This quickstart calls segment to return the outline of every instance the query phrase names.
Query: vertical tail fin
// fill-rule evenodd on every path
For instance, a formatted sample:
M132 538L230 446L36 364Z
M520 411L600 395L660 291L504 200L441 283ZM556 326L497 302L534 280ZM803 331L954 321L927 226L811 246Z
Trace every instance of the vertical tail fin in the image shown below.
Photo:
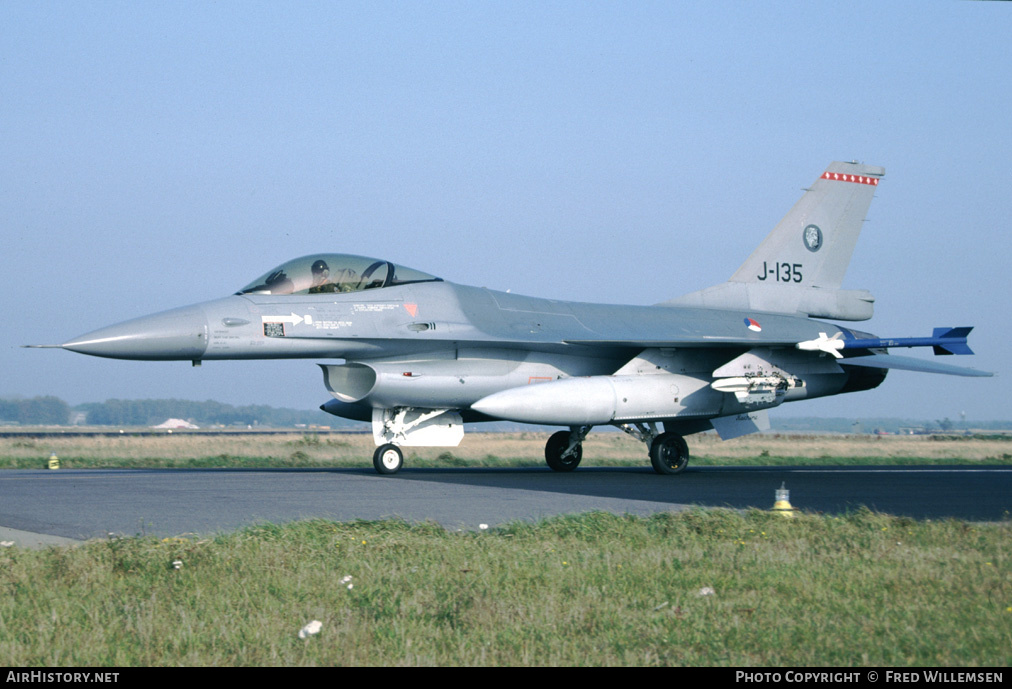
M731 278L731 282L760 283L780 283L825 289L839 289L841 285L877 185L884 174L884 168L851 163L833 162L815 182Z
M882 167L834 161L732 276L728 282L669 301L664 304L805 314L809 316L847 320L866 320L872 316L874 298L866 290L841 290L841 285L874 193L885 171Z

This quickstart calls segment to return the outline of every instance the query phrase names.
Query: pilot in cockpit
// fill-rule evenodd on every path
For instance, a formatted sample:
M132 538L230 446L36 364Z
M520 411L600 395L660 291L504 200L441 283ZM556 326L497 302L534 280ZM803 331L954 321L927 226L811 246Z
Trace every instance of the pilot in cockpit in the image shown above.
M355 291L357 282L355 271L348 268L339 270L336 281L331 279L329 266L324 260L318 259L311 265L312 285L307 292L311 294L346 292Z
M311 265L312 279L312 285L308 291L310 294L339 292L340 289L338 285L330 281L329 274L329 267L325 261L321 260L317 260Z

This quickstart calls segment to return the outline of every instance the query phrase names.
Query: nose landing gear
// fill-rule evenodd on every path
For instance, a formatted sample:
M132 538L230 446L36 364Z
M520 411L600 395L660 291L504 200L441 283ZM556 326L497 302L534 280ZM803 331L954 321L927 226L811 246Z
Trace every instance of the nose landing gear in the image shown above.
M403 467L403 453L397 445L388 443L378 447L375 451L373 457L373 462L375 470L380 474L387 475L396 473Z

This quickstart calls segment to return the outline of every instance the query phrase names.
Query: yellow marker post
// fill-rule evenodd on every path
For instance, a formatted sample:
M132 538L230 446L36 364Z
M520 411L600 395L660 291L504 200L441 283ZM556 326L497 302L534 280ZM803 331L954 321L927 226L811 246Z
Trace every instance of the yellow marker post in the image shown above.
M789 501L789 491L785 486L783 481L781 487L775 491L775 503L772 511L780 513L784 516L791 517L796 510L791 505Z
M60 465L59 460L55 452L52 452L50 457L48 461L48 469L53 470L59 469Z

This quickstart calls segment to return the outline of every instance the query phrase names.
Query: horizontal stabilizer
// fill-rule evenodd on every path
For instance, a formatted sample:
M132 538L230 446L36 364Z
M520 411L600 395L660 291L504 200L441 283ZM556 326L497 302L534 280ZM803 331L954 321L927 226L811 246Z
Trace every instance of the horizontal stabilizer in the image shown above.
M878 354L874 355L854 357L841 360L839 363L844 366L854 366L883 369L892 369L962 376L967 377L992 377L993 373L970 368L954 366L916 358L886 354Z

